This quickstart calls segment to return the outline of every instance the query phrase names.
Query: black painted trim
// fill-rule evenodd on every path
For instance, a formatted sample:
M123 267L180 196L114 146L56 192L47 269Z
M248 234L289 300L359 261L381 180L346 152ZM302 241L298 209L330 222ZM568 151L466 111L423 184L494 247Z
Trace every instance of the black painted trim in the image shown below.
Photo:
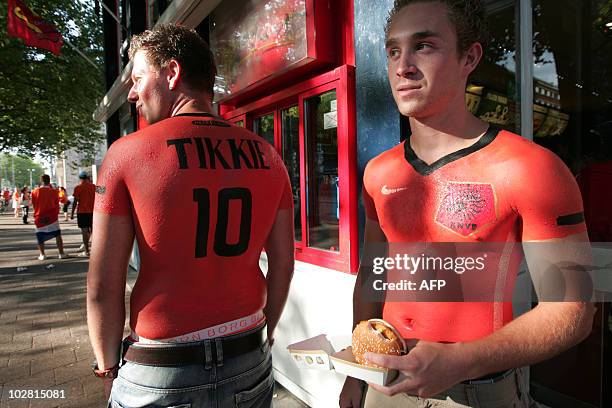
M585 221L585 217L583 212L561 216L558 217L556 221L558 226L563 226L576 225L581 223Z
M410 136L404 143L404 155L407 162L420 174L424 176L428 176L436 170L453 161L460 159L489 145L496 137L500 131L500 129L490 125L486 132L476 143L466 148L458 150L443 157L429 165L419 158L411 147L410 144Z

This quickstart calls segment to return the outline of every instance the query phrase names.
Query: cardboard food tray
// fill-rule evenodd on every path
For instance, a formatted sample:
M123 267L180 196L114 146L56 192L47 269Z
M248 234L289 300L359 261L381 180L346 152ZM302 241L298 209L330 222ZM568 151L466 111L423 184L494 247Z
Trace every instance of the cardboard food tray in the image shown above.
M350 345L350 336L339 336L328 339L326 335L322 334L297 343L292 344L287 347L295 363L301 368L306 368L324 370L335 370L339 373L366 381L367 382L379 385L387 385L397 377L397 371L384 368L367 366L359 364L355 361Z
M311 368L323 370L329 370L333 369L329 356L329 355L334 353L333 347L324 334L296 343L289 345L288 349L295 363L301 368Z

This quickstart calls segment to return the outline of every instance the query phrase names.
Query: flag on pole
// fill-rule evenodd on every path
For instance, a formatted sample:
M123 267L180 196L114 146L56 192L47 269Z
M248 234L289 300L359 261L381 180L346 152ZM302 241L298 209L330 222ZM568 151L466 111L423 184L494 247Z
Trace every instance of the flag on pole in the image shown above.
M20 0L8 0L8 17L7 30L9 35L23 39L26 45L51 51L56 55L60 55L61 47L63 43L63 38L56 26L45 21L39 16L33 12Z

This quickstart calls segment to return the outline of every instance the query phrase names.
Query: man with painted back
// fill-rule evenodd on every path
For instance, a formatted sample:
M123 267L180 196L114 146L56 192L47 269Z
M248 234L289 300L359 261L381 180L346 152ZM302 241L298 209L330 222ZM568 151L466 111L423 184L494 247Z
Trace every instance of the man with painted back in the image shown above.
M212 113L213 86L216 70L209 47L194 30L174 25L162 25L132 38L130 52L133 85L128 97L150 126L118 140L110 147L100 171L94 217L94 235L88 282L88 323L97 360L96 375L103 378L112 402L124 406L231 406L247 401L255 407L271 407L273 382L270 348L274 332L286 300L293 271L293 205L288 175L282 161L273 147L251 132L228 123ZM135 236L142 264L130 300L130 333L119 354L125 314L123 305L127 263ZM269 266L265 277L259 267L261 249L265 248Z

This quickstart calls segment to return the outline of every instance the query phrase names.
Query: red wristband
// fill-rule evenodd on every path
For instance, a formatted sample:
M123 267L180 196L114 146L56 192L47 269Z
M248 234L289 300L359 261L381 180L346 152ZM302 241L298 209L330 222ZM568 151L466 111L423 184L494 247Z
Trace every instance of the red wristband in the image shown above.
M93 367L93 371L95 376L99 378L113 379L117 377L118 372L119 368L119 364L118 363L114 366L110 368L104 370L100 370L96 362L94 362Z

